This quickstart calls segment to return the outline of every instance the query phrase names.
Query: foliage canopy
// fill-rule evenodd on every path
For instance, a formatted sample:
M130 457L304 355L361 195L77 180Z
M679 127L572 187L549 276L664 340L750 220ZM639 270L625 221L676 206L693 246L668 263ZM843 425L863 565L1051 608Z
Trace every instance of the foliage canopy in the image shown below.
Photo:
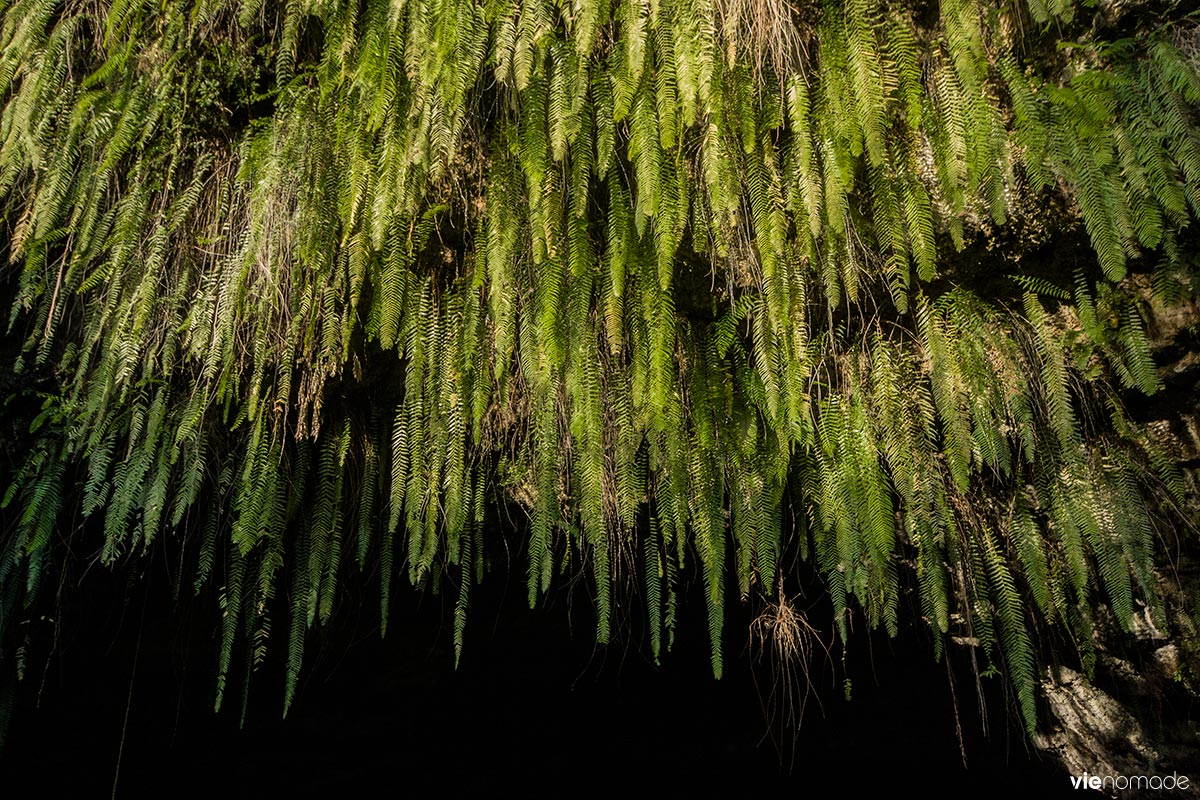
M1148 274L1159 299L1195 291L1187 231L1200 207L1200 85L1192 26L1168 12L1145 29L1117 7L1058 0L803 0L339 0L151 2L144 0L0 0L0 195L12 306L7 328L23 387L9 391L10 409L37 398L29 446L2 501L14 513L0 540L0 636L11 638L65 550L101 534L104 564L148 558L167 536L184 540L193 584L221 586L220 698L230 669L260 663L275 611L287 612L286 708L292 699L308 631L330 618L345 571L378 564L383 627L396 577L457 592L455 645L462 649L471 587L486 571L485 505L513 500L528 510L528 601L534 605L561 573L587 565L601 643L610 639L617 586L635 583L645 601L654 656L671 644L682 574L694 568L705 582L714 674L721 674L723 609L732 595L774 597L789 583L781 554L797 548L825 577L843 639L852 613L895 633L905 593L912 590L939 654L948 635L972 642L1005 674L1032 731L1040 643L1061 636L1089 664L1098 602L1127 630L1142 605L1160 615L1154 565L1161 531L1184 494L1182 476L1124 411L1122 398L1160 387L1129 273ZM1080 225L1091 248L1070 268L1047 269L1054 238Z

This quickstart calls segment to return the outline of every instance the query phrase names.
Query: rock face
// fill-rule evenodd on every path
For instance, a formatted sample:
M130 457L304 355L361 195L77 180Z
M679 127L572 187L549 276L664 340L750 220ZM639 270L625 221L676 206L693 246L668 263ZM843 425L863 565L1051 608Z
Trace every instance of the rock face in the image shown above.
M1071 775L1120 776L1188 775L1189 789L1176 794L1200 797L1200 723L1197 719L1200 697L1195 690L1194 675L1196 661L1186 664L1182 654L1195 648L1194 627L1189 644L1166 640L1166 636L1148 625L1123 655L1098 651L1094 680L1064 665L1048 672L1042 684L1050 724L1034 742L1041 750L1058 758ZM1130 797L1161 797L1161 791L1128 791L1117 794ZM1194 566L1189 586L1194 589L1196 575Z
M1200 297L1192 296L1168 305L1152 301L1149 281L1144 280L1133 284L1148 314L1150 346L1159 368L1163 391L1144 408L1144 421L1160 442L1172 452L1185 471L1194 499L1198 483L1197 478L1200 471Z
M1059 670L1056 677L1048 677L1044 685L1050 712L1058 724L1056 729L1038 738L1038 746L1057 755L1072 775L1080 775L1086 772L1093 775L1132 775L1154 770L1161 762L1161 757L1149 740L1142 723L1111 695L1091 683L1080 673L1065 667Z
M1170 555L1171 571L1159 574L1159 587L1168 617L1157 624L1147 615L1136 620L1131 633L1122 632L1110 618L1097 625L1095 672L1092 679L1062 664L1048 671L1042 682L1047 722L1034 744L1061 761L1071 775L1112 776L1188 775L1188 789L1169 792L1167 796L1200 796L1200 636L1196 633L1200 616L1200 562L1197 558L1197 530L1160 530L1161 545ZM1197 474L1200 469L1200 304L1194 296L1166 307L1151 301L1148 283L1131 279L1129 287L1141 297L1147 310L1151 343L1164 389L1156 396L1130 402L1131 410L1182 468L1193 507L1197 502ZM1164 797L1162 789L1115 791L1121 797ZM1200 507L1183 509L1183 519L1200 521Z

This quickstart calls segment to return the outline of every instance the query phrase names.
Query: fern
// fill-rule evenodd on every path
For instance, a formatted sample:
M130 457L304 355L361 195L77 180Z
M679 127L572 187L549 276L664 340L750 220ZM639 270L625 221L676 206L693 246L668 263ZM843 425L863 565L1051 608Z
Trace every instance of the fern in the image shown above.
M1038 656L1065 632L1093 660L1091 603L1102 600L1126 626L1139 602L1158 610L1156 525L1186 505L1188 485L1122 407L1119 391L1161 388L1136 273L1149 273L1157 302L1194 291L1192 226L1200 205L1200 76L1164 30L1090 28L1067 48L1056 47L1082 5L1038 0L1020 10L984 0L946 0L935 12L915 3L823 3L813 24L762 24L730 1L494 4L428 0L380 5L210 0L194 9L17 1L0 4L0 199L9 225L11 369L46 389L5 500L17 522L0 542L0 647L44 604L71 537L91 538L105 565L148 558L180 543L196 592L212 581L222 599L218 699L235 666L252 675L280 629L272 598L289 614L283 706L295 701L308 635L334 617L346 574L378 570L382 630L397 572L421 590L456 585L453 635L456 663L466 647L471 597L497 545L484 504L514 502L529 514L523 566L530 606L579 564L589 569L599 642L618 638L628 569L645 595L654 658L670 649L692 566L702 581L714 674L722 673L728 586L748 599L794 581L793 551L812 558L830 593L839 637L848 639L857 616L894 634L912 588L936 645L963 625L1005 669L1031 729ZM1090 245L1071 287L1032 262L1060 231L1081 230ZM1063 207L1048 230L1013 219ZM73 534L75 513L104 523Z

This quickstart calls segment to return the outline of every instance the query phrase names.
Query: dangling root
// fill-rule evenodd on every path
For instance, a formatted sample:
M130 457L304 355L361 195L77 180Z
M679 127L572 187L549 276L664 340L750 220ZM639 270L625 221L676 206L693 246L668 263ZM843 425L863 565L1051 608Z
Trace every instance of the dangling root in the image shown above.
M790 771L795 753L795 739L810 695L819 698L813 691L811 672L814 646L819 645L829 660L830 652L817 631L808 621L806 616L784 592L781 580L776 600L768 599L766 607L750 624L750 648L760 662L765 654L769 660L772 675L770 692L764 705L768 712L768 732L781 756L786 752Z

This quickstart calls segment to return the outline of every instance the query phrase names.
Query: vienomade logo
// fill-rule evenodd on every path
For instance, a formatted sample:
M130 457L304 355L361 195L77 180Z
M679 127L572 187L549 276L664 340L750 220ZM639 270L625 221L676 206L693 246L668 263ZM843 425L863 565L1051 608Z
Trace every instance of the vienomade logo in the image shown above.
M1081 775L1069 777L1074 789L1109 790L1146 789L1175 790L1173 789L1186 790L1191 786L1188 776L1175 773L1167 775L1135 775L1131 776L1121 775L1097 776L1085 772Z

